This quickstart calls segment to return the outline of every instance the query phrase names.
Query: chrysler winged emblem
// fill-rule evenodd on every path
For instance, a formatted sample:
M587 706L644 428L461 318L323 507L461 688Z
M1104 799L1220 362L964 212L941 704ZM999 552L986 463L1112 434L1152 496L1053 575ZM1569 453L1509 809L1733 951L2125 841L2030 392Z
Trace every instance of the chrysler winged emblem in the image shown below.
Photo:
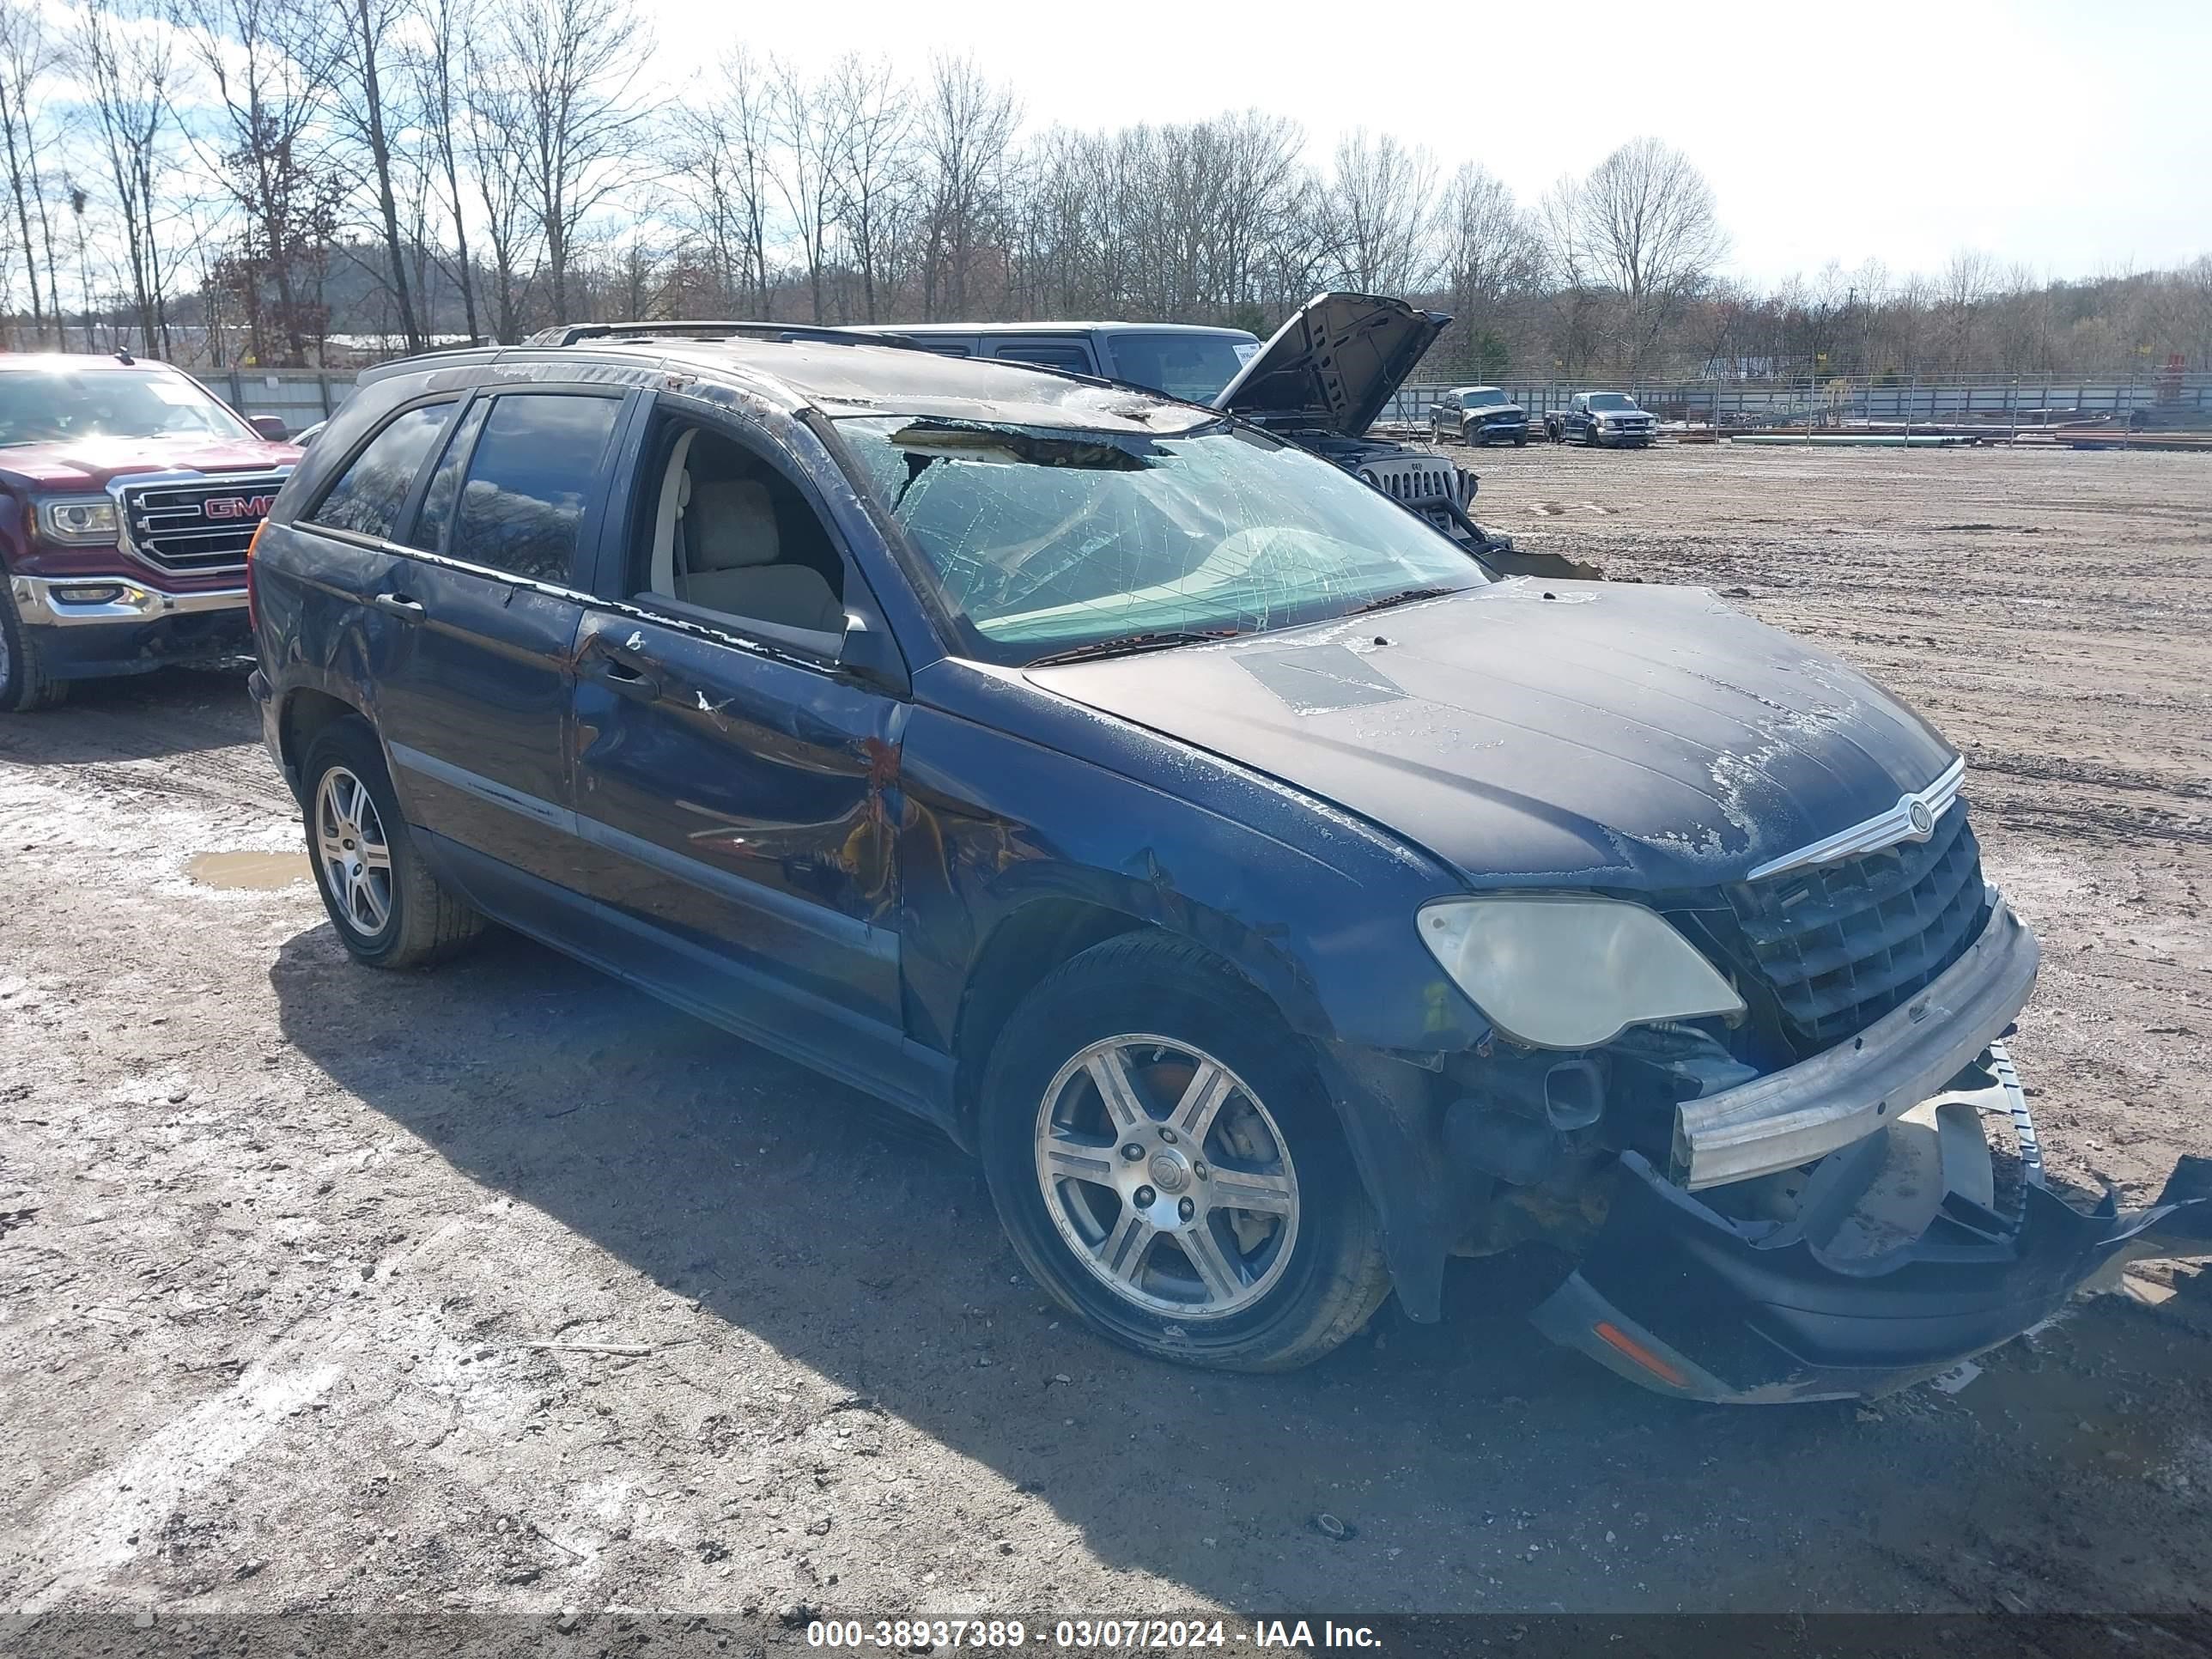
M1902 796L1893 807L1859 823L1753 868L1746 878L1754 880L1859 856L1905 842L1925 842L1933 836L1937 823L1955 801L1960 791L1965 764L1963 757L1954 760L1926 789Z

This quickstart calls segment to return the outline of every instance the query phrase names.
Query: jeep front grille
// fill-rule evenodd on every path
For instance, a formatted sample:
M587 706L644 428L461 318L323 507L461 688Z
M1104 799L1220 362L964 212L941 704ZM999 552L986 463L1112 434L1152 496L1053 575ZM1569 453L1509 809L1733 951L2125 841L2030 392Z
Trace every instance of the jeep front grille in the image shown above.
M116 489L125 538L129 547L150 563L169 571L198 573L243 568L248 544L288 475L283 471L123 481Z
M1436 457L1417 456L1401 459L1370 461L1361 464L1358 474L1363 480L1401 501L1415 502L1441 499L1459 504L1455 467Z
M1942 814L1930 839L1727 888L1724 894L1736 938L1725 942L1748 994L1758 987L1770 995L1784 1034L1801 1053L1818 1052L1847 1038L1905 1001L1962 957L1984 923L1988 912L1977 845L1963 801Z

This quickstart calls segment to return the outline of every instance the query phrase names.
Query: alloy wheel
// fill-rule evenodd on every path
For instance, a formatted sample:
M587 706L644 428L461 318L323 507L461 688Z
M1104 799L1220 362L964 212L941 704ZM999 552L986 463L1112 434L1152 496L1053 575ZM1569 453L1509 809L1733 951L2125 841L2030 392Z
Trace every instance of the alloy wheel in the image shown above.
M392 918L392 877L389 842L373 798L362 779L343 766L334 766L324 774L317 790L314 815L315 850L326 889L337 907L361 933L372 938L382 932Z
M1035 1129L1035 1170L1056 1231L1089 1273L1118 1297L1139 1308L1192 1320L1223 1319L1249 1308L1274 1287L1292 1259L1300 1221L1299 1188L1286 1138L1261 1099L1219 1060L1186 1042L1133 1033L1092 1042L1062 1066L1040 1103Z

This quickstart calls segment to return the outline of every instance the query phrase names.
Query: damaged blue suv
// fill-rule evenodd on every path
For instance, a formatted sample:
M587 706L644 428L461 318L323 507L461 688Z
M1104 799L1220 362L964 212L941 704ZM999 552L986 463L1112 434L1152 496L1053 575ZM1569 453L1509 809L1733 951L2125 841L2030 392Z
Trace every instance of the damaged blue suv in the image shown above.
M410 968L452 953L490 918L930 1120L978 1155L1019 1258L1054 1297L1105 1334L1153 1356L1249 1370L1300 1365L1344 1341L1395 1291L1412 1318L1437 1319L1446 1261L1543 1239L1577 1264L1536 1314L1540 1328L1642 1384L1684 1397L1753 1401L1882 1393L2038 1322L2132 1238L2205 1226L2198 1163L2151 1210L2077 1209L2046 1187L2003 1039L2034 983L2037 944L1983 876L1959 757L1926 724L1855 672L1693 590L1496 578L1471 550L1356 477L1230 414L1077 374L1004 362L951 360L861 332L693 324L571 328L543 344L433 356L372 372L297 466L257 538L249 568L265 737L303 807L309 857L337 935L363 963Z

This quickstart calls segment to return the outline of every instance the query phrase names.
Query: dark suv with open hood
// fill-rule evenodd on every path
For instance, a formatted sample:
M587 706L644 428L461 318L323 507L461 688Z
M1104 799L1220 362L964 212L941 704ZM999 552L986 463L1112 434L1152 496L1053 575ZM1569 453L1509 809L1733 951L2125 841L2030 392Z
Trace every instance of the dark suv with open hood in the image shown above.
M396 969L451 953L489 916L925 1118L980 1155L1008 1235L1040 1284L1100 1331L1152 1355L1242 1370L1295 1366L1340 1344L1394 1291L1413 1318L1437 1319L1446 1260L1542 1237L1578 1261L1537 1315L1543 1328L1638 1382L1682 1396L1752 1401L1881 1392L2040 1321L2131 1237L2202 1222L2184 1179L2160 1210L2080 1212L2045 1188L2003 1038L2034 981L2037 945L1982 873L1959 756L1926 724L1851 669L1691 589L1491 579L1462 544L1300 447L1219 411L1055 372L803 330L573 329L561 344L434 356L371 373L301 462L259 536L252 564L265 737L304 806L310 861L339 939L362 962Z
M1243 329L1140 322L1035 321L1017 323L899 325L896 334L935 353L1021 362L1123 381L1238 415L1337 464L1475 549L1493 574L1595 574L1593 567L1571 566L1555 555L1520 553L1510 537L1477 524L1471 516L1480 479L1439 454L1376 434L1373 429L1395 393L1451 319L1397 298L1326 291L1311 297L1265 343Z

